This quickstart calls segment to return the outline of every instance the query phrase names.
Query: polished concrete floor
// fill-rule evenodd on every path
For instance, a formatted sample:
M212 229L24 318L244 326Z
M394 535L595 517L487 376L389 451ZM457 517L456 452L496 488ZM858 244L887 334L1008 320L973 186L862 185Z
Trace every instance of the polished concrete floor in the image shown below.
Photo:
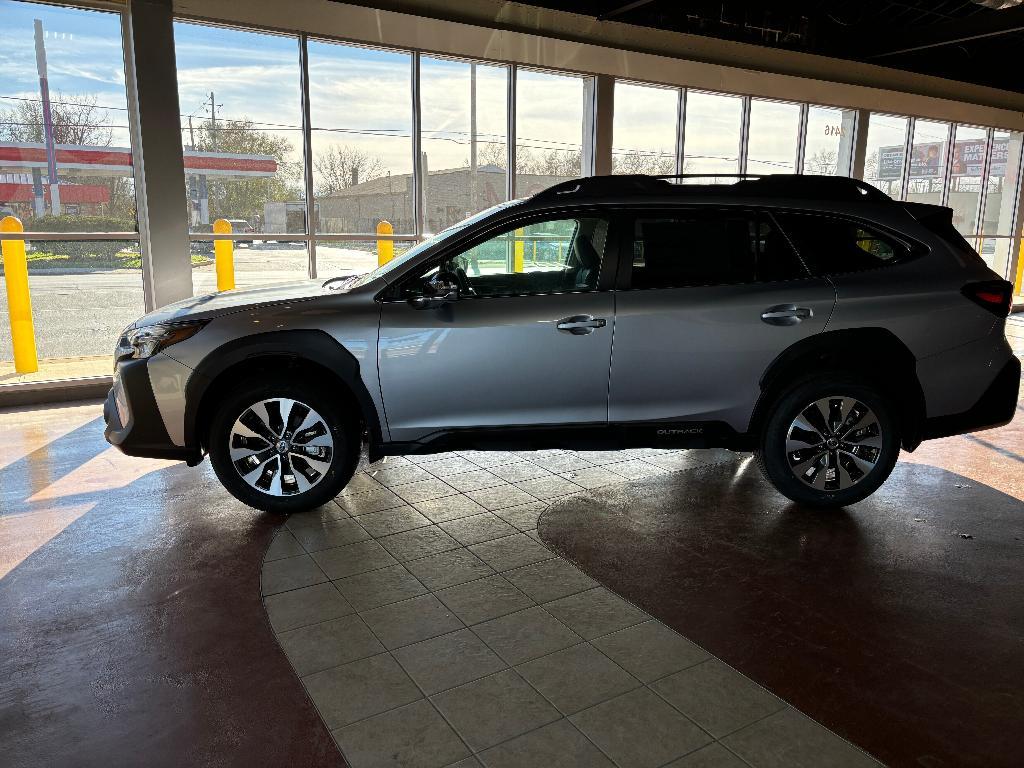
M878 765L871 758L562 559L538 540L536 526L550 501L584 494L585 488L628 487L638 479L682 477L702 466L735 463L731 453L714 451L543 452L463 453L392 460L387 468L366 467L342 496L317 515L292 517L267 551L262 586L270 621L283 648L346 758L355 767L386 765L447 766L691 766ZM768 717L781 728L763 726Z
M0 735L4 765L213 765L602 766L815 766L887 764L924 766L1021 764L1020 748L1009 736L1022 719L1024 613L1018 587L1024 574L1024 434L1019 426L930 443L902 459L893 478L872 501L825 516L794 509L759 480L743 457L720 452L453 454L364 466L348 490L318 512L286 521L242 507L219 488L208 468L126 458L105 444L96 403L0 413Z
M965 476L923 465L900 464L887 485L871 498L848 509L826 513L805 509L777 498L751 462L742 461L616 486L555 502L541 517L540 536L589 575L817 720L890 765L957 766L1024 765L1024 747L1018 733L1024 718L1024 595L1019 588L1024 570L1024 503Z

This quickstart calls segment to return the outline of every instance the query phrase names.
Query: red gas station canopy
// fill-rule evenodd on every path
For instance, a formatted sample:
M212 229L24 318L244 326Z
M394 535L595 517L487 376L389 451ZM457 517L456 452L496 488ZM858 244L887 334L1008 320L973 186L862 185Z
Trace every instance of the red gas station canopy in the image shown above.
M132 174L132 158L131 149L115 147L56 145L56 162L60 175L115 176L127 176ZM186 149L184 153L184 163L186 174L237 178L274 176L277 171L277 162L274 156L211 152L202 152ZM0 142L0 173L25 173L37 168L45 171L47 165L45 148L42 143L24 143Z

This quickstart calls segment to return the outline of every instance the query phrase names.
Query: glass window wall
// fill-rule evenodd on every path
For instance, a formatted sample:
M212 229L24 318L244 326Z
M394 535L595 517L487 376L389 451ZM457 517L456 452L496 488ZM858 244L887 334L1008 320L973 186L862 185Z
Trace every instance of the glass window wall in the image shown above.
M909 120L903 117L872 113L869 120L865 160L864 180L877 187L897 200L901 195L905 164L906 143Z
M803 169L804 174L815 175L848 176L852 165L853 144L856 132L856 111L814 105L808 107Z
M110 374L110 355L120 330L144 312L142 261L137 237L136 204L120 13L0 0L0 193L0 218L17 217L27 232L128 233L128 239L25 240L38 372L19 375L15 370L6 291L0 289L0 377L5 383Z
M704 174L737 174L739 170L742 101L741 97L695 91L687 92L685 119L684 167L685 173Z
M951 163L951 174L948 204L953 210L953 221L955 226L965 237L972 238L979 232L978 223L979 206L981 194L987 132L984 128L958 125L956 129L953 155Z
M585 77L534 71L519 68L517 72L516 95L516 197L527 197L556 183L580 176L582 172Z
M993 131L992 152L989 176L989 182L982 231L986 236L1006 237L1012 235L1012 224L1021 188L1020 170L1023 134L1019 132L1000 131Z
M679 96L679 89L616 82L614 97L612 174L640 174L663 175L676 173L676 148Z
M914 121L914 131L908 172L909 174L906 199L911 202L937 204L941 203L946 161L949 124L919 119Z
M1014 245L1013 226L1021 189L1021 157L1022 133L996 130L992 134L991 155L987 189L981 226L983 237L980 242L980 250L983 256L997 272L1015 281L1016 275L1010 275Z
M379 222L389 221L395 233L413 233L416 229L414 209L411 78L412 54L406 53L310 40L308 46L313 185L317 204L315 232L322 233L374 233Z
M437 232L489 207L504 201L507 196L507 101L508 71L507 67L429 57L422 57L420 65L421 147L425 232Z
M235 286L241 288L304 278L309 266L304 240L286 241L284 233L305 235L302 116L298 38L191 23L175 22L175 45L190 234L211 236L215 220L226 219L236 234L251 234L253 238L234 241ZM192 239L193 289L198 294L213 292L217 288L212 239Z
M747 165L747 172L753 174L795 173L800 124L800 106L796 104L761 100L751 100L748 136Z

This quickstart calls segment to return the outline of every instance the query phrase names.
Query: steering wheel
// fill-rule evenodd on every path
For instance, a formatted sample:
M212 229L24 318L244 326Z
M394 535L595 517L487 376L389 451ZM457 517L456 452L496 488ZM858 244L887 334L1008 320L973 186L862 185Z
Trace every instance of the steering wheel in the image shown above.
M460 266L456 266L454 269L454 274L461 294L469 296L474 296L476 293L471 284L464 268Z

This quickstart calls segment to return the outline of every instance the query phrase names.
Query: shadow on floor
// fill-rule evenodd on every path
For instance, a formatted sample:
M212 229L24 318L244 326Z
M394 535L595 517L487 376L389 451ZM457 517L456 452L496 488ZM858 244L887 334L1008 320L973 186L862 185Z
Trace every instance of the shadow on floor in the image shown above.
M829 727L893 766L1015 766L1024 764L1024 745L1017 734L1024 717L1024 591L1024 503L959 475L929 466L899 464L890 480L871 498L844 510L822 512L800 508L775 493L750 460L744 460L599 490L554 503L540 518L540 537L592 576Z
M205 469L134 460L112 453L102 437L102 420L94 419L50 441L31 434L31 427L5 427L5 440L25 439L26 455L0 470L0 728L4 766L119 765L343 765L342 758L270 631L260 597L259 580L262 557L280 521L232 501Z

